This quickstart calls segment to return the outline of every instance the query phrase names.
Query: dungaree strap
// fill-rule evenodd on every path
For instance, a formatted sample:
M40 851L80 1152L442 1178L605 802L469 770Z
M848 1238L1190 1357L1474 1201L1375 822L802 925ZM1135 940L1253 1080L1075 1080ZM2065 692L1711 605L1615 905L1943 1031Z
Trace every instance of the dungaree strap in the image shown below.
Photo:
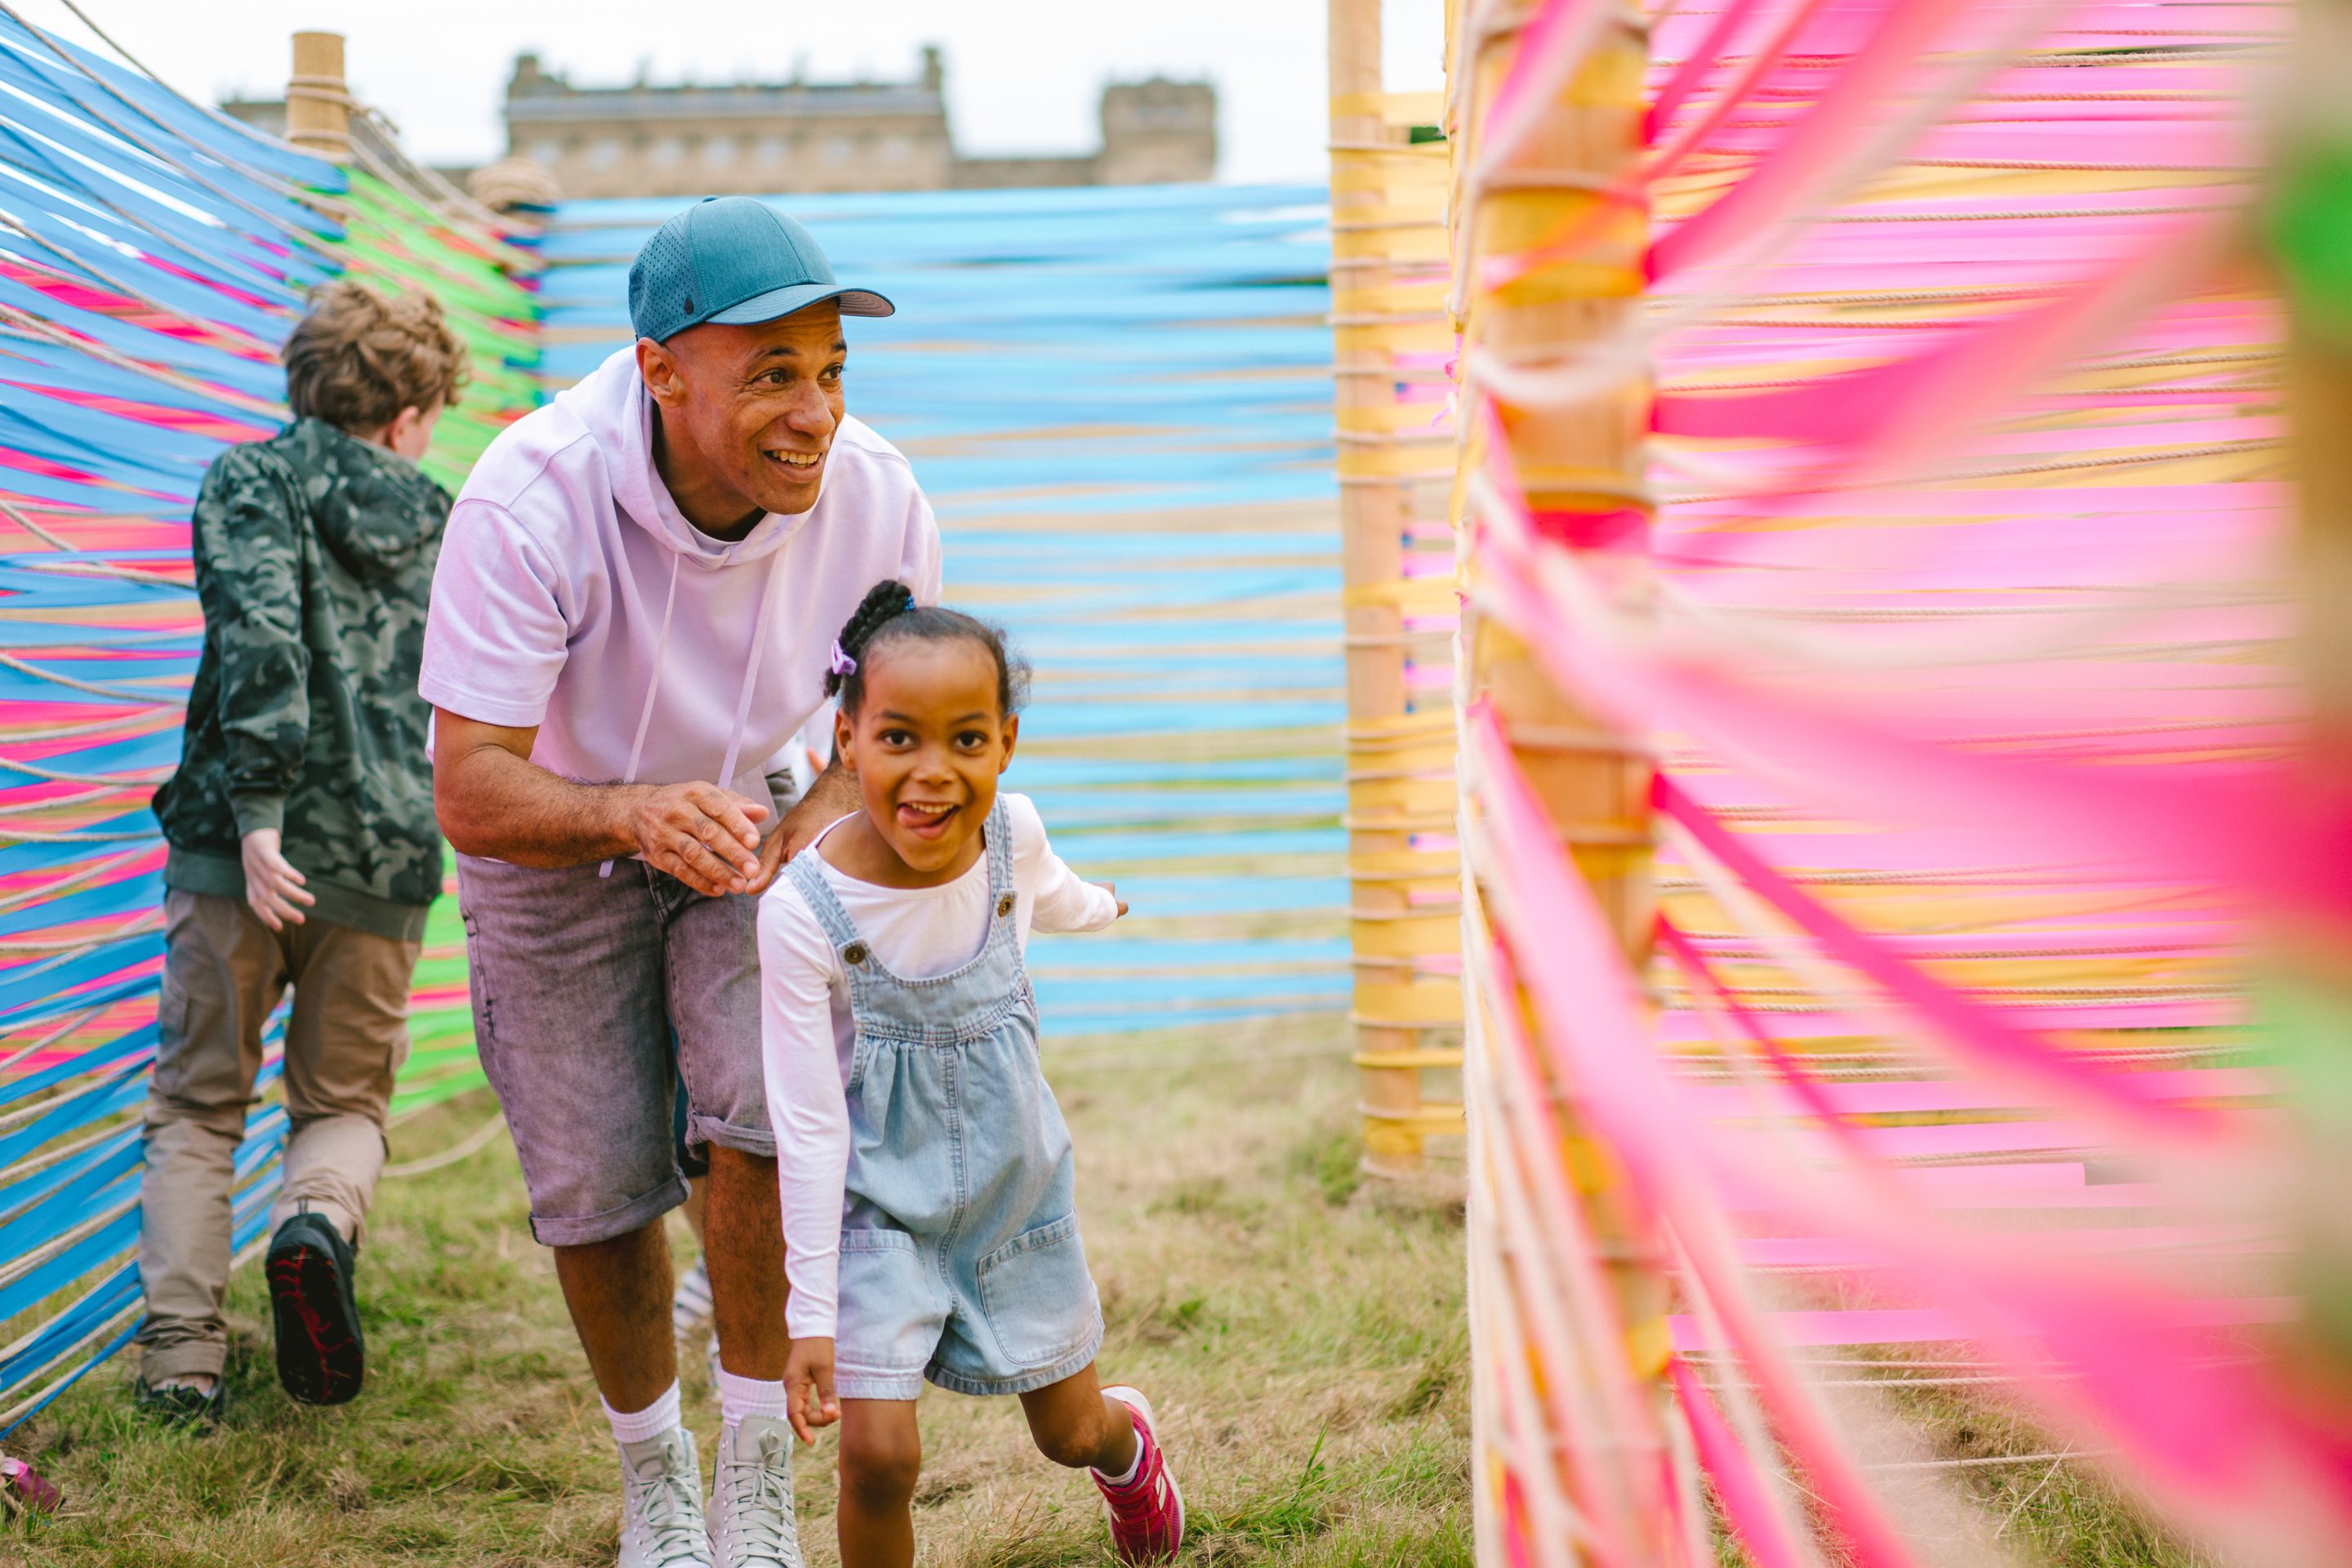
M825 879L814 843L787 863L785 869L837 952L862 940L859 932Z
M1003 794L1000 791L996 796L984 827L990 872L990 898L992 922L999 913L1010 913L1003 906L1006 898L1013 894L1015 889L1009 813Z

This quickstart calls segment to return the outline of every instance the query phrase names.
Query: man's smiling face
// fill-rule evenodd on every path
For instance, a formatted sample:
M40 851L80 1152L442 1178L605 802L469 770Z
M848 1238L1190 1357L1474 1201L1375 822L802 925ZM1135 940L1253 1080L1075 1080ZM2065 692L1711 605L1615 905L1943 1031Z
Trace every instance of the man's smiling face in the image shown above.
M661 343L639 340L640 372L661 413L657 455L665 480L687 518L706 531L725 535L767 513L802 513L814 506L844 409L845 342L838 306L829 300L773 321L747 324L706 323L687 329Z

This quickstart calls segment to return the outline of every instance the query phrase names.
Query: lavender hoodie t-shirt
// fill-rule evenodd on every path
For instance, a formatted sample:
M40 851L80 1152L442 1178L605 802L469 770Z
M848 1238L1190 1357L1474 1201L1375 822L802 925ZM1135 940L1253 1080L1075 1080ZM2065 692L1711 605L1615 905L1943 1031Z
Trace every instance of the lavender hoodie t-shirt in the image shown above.
M763 776L786 771L801 728L821 704L828 651L838 630L874 583L895 576L929 605L940 595L940 550L935 520L903 454L860 421L845 416L834 439L816 505L803 514L769 514L732 544L699 533L678 511L652 463L650 405L629 347L616 352L587 378L502 432L476 465L451 512L432 592L419 690L430 704L486 724L539 728L531 761L579 783L712 781L763 800Z

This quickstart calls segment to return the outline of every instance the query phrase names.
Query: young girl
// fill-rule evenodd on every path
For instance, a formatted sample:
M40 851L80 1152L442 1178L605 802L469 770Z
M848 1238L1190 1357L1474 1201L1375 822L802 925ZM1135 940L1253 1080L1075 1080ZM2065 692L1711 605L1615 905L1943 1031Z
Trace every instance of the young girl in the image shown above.
M1099 1388L1093 1363L1104 1325L1077 1229L1071 1139L1037 1063L1037 1007L1022 960L1028 931L1101 930L1126 910L1111 889L1081 882L1051 850L1034 805L996 787L1013 753L1025 676L996 630L952 610L917 607L905 585L885 581L871 590L835 643L827 689L839 697L836 750L863 802L794 858L762 900L759 920L767 1091L779 1144L793 1342L785 1379L793 1425L803 1441L838 1418L843 1426L838 1533L844 1568L904 1568L914 1560L911 1500L921 1459L915 1402L924 1379L965 1394L1019 1394L1040 1452L1066 1467L1087 1467L1108 1503L1114 1544L1124 1562L1171 1557L1183 1535L1182 1502L1156 1443L1150 1404L1134 1388Z

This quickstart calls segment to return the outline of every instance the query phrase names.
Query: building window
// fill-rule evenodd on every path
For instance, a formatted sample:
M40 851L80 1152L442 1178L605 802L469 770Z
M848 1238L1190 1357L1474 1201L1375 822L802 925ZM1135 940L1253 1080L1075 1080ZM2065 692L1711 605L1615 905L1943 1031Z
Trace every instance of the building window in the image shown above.
M763 165L780 165L789 161L792 150L788 139L782 135L771 134L760 138L757 146L757 160Z
M611 170L619 161L623 151L617 139L608 137L596 140L591 146L589 152L589 164L592 169L601 172Z
M707 139L702 151L703 160L709 165L715 168L726 167L734 162L737 152L737 143L731 136L719 136Z
M684 143L677 136L665 136L655 139L650 149L650 159L656 168L665 170L674 169L684 157Z
M853 155L852 141L847 136L836 134L825 138L823 146L824 160L826 163L836 166L848 164Z
M564 150L563 144L552 139L545 139L532 143L528 155L543 167L553 167L562 156Z
M903 165L914 161L915 148L912 139L903 134L894 134L883 138L880 143L880 155L883 162L889 165Z

